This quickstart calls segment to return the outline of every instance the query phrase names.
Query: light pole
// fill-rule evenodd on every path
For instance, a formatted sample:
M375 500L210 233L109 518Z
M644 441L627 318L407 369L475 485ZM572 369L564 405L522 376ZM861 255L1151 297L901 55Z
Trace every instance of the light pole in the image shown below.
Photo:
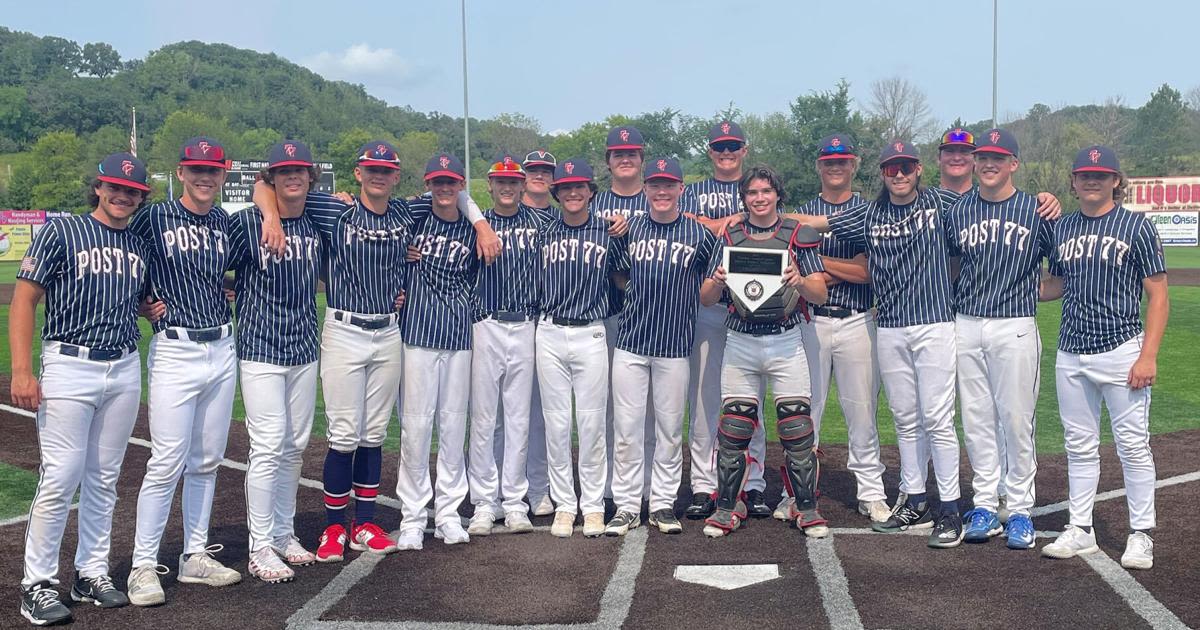
M997 125L997 69L998 47L998 0L993 0L993 46L992 91L992 126L994 129Z
M464 165L467 191L469 191L470 179L469 118L468 93L467 52L466 13L465 4L466 0L461 0L462 57L463 61L463 91L464 113Z

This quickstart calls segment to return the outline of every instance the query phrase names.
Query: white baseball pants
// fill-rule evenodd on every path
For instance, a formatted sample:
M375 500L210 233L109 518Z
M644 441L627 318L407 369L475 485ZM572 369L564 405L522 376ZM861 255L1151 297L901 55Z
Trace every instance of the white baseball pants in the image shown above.
M540 390L536 373L536 360L530 400L530 415L526 469L528 494L531 500L531 505L542 497L549 495L549 485L545 423L543 415ZM497 452L497 461L500 461L501 453Z
M328 447L343 453L353 452L360 446L375 447L383 444L399 392L403 365L403 344L399 327L394 324L379 329L367 330L348 322L335 319L332 311L325 317L322 333L320 371L327 426ZM375 319L379 315L356 315Z
M469 465L468 474L471 498L477 512L484 511L496 516L513 511L526 512L528 508L523 501L528 489L526 467L532 387L535 376L535 321L504 322L493 319L485 319L473 325L470 413ZM502 458L498 458L494 448L495 434L499 428L504 433ZM498 473L497 461L502 462Z
M74 566L81 576L91 578L109 574L112 517L117 498L116 486L127 445L137 416L141 390L141 362L137 351L114 361L97 361L61 355L59 342L46 342L43 347L40 383L43 397L36 418L41 461L39 478L25 533L23 589L45 580L57 585L61 544L74 494L79 491L78 540Z
M614 475L613 466L615 461L614 452L615 437L614 432L614 415L615 407L613 397L610 389L606 413L606 437L607 461L608 469L606 478L605 497L613 497L612 482ZM608 362L610 366L613 361L619 325L617 315L603 320L606 331ZM656 437L654 416L648 408L644 421L644 452L655 452L656 447L655 442ZM652 469L648 467L644 470L645 479L643 487L647 492L652 485ZM642 498L649 498L648 494Z
M765 403L762 393L768 385L775 397L811 397L811 380L800 337L800 331L797 327L779 334L758 336L728 330L721 378L723 398L751 398L759 401L760 409Z
M685 400L690 371L688 358L663 358L643 356L617 349L614 354L612 368L612 389L614 408L614 454L612 486L615 504L619 510L640 514L642 496L649 490L649 510L673 509L682 477L682 440ZM651 466L647 466L643 440L648 396L652 402L652 411L655 418L656 448L652 453ZM648 489L644 485L645 468L651 469L651 483Z
M1108 407L1117 454L1122 464L1131 529L1150 529L1156 525L1155 498L1156 471L1149 442L1149 413L1151 398L1151 388L1131 389L1127 383L1129 371L1141 352L1143 339L1140 334L1113 350L1099 354L1083 355L1058 351L1056 359L1056 383L1068 462L1070 514L1070 523L1079 526L1091 526L1100 468L1099 456L1101 403Z

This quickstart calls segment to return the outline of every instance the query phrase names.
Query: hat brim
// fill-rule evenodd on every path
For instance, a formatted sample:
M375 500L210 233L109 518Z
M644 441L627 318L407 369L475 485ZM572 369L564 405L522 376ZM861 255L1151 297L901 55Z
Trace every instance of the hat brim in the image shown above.
M902 154L897 154L889 157L880 161L878 165L882 166L890 162L901 160L910 160L920 162L920 158L916 155Z
M100 175L102 176L98 176L98 180L114 184L139 190L144 192L148 192L151 190L149 186L135 181L115 177Z
M228 170L232 164L228 161L206 160L193 160L189 159L179 161L179 166L210 166Z
M534 166L543 166L551 168L555 168L558 164L546 161L526 161L522 163L522 168L527 169Z
M626 144L621 145L617 145L607 146L606 149L607 151L620 150L644 150L644 145Z
M655 173L644 177L644 181L649 181L657 179L664 179L681 183L683 182L683 179L672 174L668 173Z
M268 170L286 166L302 166L312 168L313 163L301 160L290 160L269 164Z
M384 167L396 170L400 170L400 166L394 162L378 160L361 160L356 163L357 166L377 166Z
M972 149L977 148L977 145L965 142L950 142L948 143L943 143L939 145L939 150L952 146L964 146L972 148Z
M586 183L594 181L590 178L582 176L568 176L554 181L552 185L566 184L571 183Z
M1100 172L1119 175L1119 171L1108 167L1098 166L1084 166L1072 170L1072 173L1087 172Z
M724 135L709 140L709 144L710 146L715 143L725 141L737 141L742 143L746 142L745 138L735 136L731 135Z
M465 177L461 174L446 170L439 170L424 174L424 178L425 182L438 177L449 177L461 181L465 181Z
M997 146L985 146L981 147L977 147L972 153L993 153L1015 157L1016 154L1005 148Z
M821 154L817 159L818 161L838 159L851 159L859 157L852 153L837 153L835 154Z
M488 178L500 178L521 179L525 179L526 175L520 172L504 171L499 171L497 172L489 173Z

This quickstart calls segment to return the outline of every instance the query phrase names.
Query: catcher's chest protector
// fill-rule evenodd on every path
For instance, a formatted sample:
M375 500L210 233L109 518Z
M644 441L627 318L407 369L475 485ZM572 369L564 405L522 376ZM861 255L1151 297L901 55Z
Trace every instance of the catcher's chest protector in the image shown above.
M753 323L778 324L787 320L797 308L801 299L798 291L790 286L784 285L767 298L765 302L752 312L735 292L730 292L733 308L743 320ZM727 244L734 247L755 248L787 252L790 258L790 249L799 224L796 220L785 217L781 219L777 228L773 233L760 233L751 235L744 230L745 221L727 230L726 236Z

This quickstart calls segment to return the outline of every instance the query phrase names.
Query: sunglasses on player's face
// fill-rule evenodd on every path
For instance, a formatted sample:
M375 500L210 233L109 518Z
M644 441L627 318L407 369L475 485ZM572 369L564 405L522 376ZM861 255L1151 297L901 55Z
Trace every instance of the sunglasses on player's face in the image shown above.
M741 149L744 145L744 143L732 140L722 141L710 144L710 149L715 153L735 152Z
M900 174L906 175L910 175L916 171L918 163L910 161L891 163L882 166L881 170L884 177L895 177Z

